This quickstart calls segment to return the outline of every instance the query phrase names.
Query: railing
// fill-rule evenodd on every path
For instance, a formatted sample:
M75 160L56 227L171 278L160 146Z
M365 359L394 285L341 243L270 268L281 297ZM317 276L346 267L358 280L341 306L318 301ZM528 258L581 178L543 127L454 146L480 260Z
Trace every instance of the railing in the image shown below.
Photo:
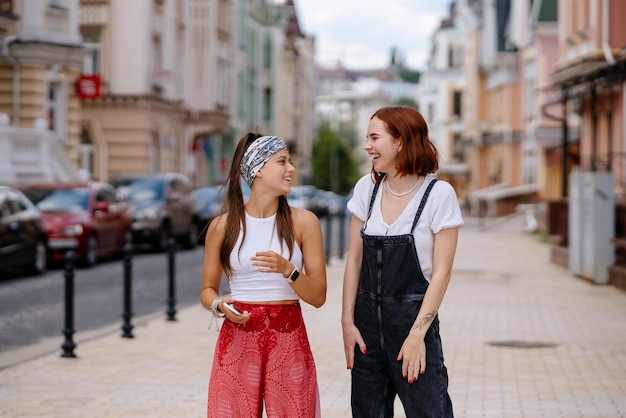
M77 171L65 152L63 144L58 137L49 131L0 125L0 184L30 184L36 182L69 181L78 181Z

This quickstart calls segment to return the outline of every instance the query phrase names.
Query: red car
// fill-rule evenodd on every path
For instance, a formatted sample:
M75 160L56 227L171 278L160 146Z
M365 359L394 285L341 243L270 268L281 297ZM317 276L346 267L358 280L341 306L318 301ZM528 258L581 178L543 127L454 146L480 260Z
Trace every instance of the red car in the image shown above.
M122 253L125 243L132 239L131 218L126 201L120 193L107 183L94 182L86 184L68 184L62 183L33 185L25 189L24 193L33 201L43 214L43 220L48 238L49 254L52 260L59 261L63 260L67 251L71 249L75 251L78 262L86 266L94 266L99 256Z

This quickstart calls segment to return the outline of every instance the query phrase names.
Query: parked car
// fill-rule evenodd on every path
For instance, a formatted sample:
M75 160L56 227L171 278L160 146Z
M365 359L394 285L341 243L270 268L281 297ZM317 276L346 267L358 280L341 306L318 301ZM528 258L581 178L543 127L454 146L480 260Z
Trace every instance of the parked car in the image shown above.
M130 239L130 225L131 219L127 204L121 195L109 184L102 182L90 183L53 183L32 185L24 188L24 192L43 214L43 222L48 238L49 257L54 261L63 261L68 250L74 250L79 263L88 267L95 265L100 256L122 254L125 243Z
M199 230L198 243L204 244L206 233L206 229L211 220L223 212L224 195L227 189L218 184L213 186L207 186L194 189L192 193L196 201L197 208L196 211L198 219ZM243 180L241 183L244 205L248 201L251 193L251 189Z
M26 268L30 274L43 274L47 268L47 237L41 212L23 193L12 187L0 185L0 269L5 270L9 268Z
M347 199L331 191L323 190L317 190L310 201L310 210L315 213L318 217L331 215L332 216L336 216L341 214L345 210Z
M291 191L287 194L287 198L290 206L310 210L311 198L317 190L314 186L308 185L299 185L297 186L292 186Z
M198 219L198 227L199 233L197 243L203 243L206 235L206 229L213 218L222 213L223 195L223 190L221 186L207 186L194 189L192 193L196 201L196 211Z
M153 175L120 175L110 180L111 184L118 190L123 193L129 203L132 216L132 230L134 243L139 244L147 243L156 251L164 251L167 246L167 241L171 237L188 248L192 248L197 244L199 221L196 211L196 200L193 195L190 180L185 176L178 173L162 173Z

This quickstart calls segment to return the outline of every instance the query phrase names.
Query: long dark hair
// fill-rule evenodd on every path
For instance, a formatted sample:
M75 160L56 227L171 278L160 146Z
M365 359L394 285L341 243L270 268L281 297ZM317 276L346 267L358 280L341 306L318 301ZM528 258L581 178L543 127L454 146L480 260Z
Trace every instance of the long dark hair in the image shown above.
M230 256L236 244L241 229L243 229L242 245L246 236L245 210L241 185L241 174L240 165L245 152L252 142L264 135L250 132L241 138L235 150L228 177L223 187L227 188L225 204L227 215L224 239L220 251L220 261L224 270L229 277L232 273L232 267L230 263ZM282 249L283 241L287 243L290 259L292 255L294 239L293 226L291 215L291 209L284 194L278 198L278 208L276 216L276 227L279 240ZM241 249L240 245L238 255Z
M414 174L423 175L436 172L439 167L439 156L436 148L429 138L427 125L421 113L415 109L407 106L386 106L377 110L370 119L379 118L385 125L387 130L392 137L401 140L403 146L397 157L397 173L401 176ZM385 173L377 173L372 168L372 176L378 182L384 177Z

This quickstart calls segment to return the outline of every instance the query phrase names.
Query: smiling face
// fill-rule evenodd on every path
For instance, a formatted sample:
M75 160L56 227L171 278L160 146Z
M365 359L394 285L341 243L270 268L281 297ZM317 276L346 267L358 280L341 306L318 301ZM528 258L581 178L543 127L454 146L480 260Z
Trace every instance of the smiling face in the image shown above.
M270 158L259 171L253 184L262 183L266 189L275 189L278 193L280 195L288 193L291 189L291 181L295 168L291 163L289 152L285 149L281 149L274 154Z
M399 139L394 139L388 131L384 122L380 119L374 117L369 122L366 142L364 148L371 158L373 169L379 173L386 173L393 176L396 170L396 161L400 145Z

